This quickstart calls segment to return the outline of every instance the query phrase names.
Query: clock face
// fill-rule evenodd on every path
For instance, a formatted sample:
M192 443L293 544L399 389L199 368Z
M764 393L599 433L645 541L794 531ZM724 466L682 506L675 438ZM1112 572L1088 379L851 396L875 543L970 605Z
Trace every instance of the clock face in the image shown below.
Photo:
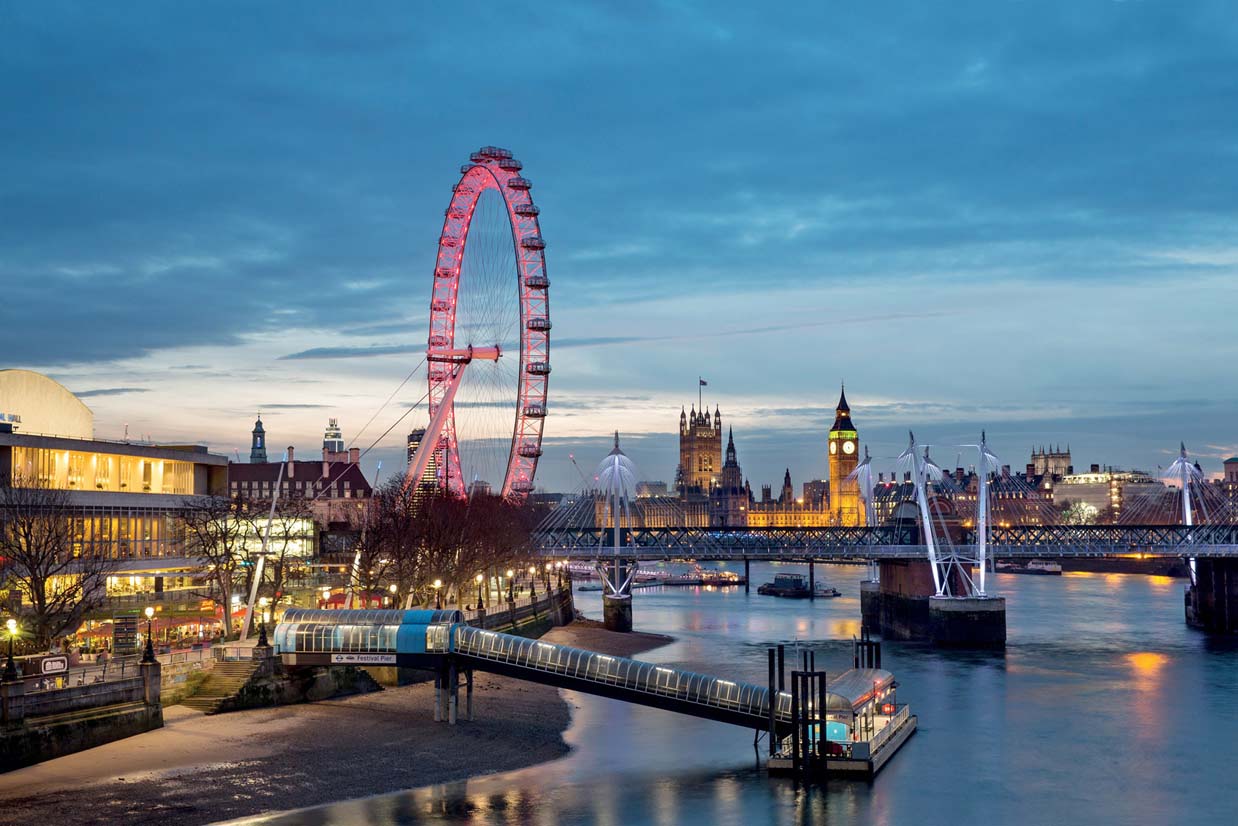
M850 455L854 453L856 449L855 443L851 441L844 441L842 447L845 454Z
M837 453L838 448L837 443L831 442L829 445L829 451L832 455Z

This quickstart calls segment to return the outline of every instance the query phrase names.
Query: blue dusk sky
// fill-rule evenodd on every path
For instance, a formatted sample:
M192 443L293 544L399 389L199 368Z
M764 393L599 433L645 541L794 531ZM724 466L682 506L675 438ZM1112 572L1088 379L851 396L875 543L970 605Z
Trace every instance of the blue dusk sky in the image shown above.
M741 462L753 485L825 475L824 438L843 379L861 437L885 468L912 428L943 465L972 461L956 447L986 430L997 453L1018 469L1035 443L1070 443L1077 468L1095 462L1155 470L1183 439L1209 472L1238 447L1238 15L1232 2L747 2L485 3L19 2L0 2L0 346L5 366L42 370L82 395L95 412L97 436L205 441L220 452L247 454L253 414L261 410L272 443L316 452L327 416L339 416L346 438L365 448L423 394L424 378L413 379L359 436L423 351L436 240L459 165L481 144L510 147L534 183L552 282L553 366L541 485L554 491L578 484L569 451L591 466L607 452L615 428L646 479L673 479L679 407L696 402L698 374L735 433ZM399 469L402 437L423 413L415 409L364 460Z

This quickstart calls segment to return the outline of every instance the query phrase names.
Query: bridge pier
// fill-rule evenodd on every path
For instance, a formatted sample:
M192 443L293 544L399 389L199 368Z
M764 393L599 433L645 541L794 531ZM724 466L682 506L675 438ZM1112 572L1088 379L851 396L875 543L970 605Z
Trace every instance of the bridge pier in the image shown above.
M597 566L603 581L603 618L604 626L607 630L621 632L631 632L633 628L632 592L631 584L639 562L635 560L622 560L616 559Z
M632 597L628 594L612 596L606 594L603 599L604 626L607 630L621 632L631 632L633 628Z
M1185 616L1187 625L1209 633L1230 635L1238 633L1238 560L1217 558L1199 558L1196 562L1196 583L1188 587L1185 596Z
M866 581L861 584L862 628L892 640L925 641L941 647L989 649L1005 648L1006 620L1005 599L1001 597L937 597L928 561L885 560L880 563L879 582ZM965 593L964 582L951 582L952 592Z

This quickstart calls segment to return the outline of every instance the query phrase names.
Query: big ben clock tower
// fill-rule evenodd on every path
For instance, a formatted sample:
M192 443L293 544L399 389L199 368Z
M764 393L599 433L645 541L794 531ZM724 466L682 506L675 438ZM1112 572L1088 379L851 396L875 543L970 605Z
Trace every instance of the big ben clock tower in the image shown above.
M828 435L828 454L830 506L834 516L834 524L841 526L862 526L864 519L860 499L858 482L846 478L857 467L859 460L858 434L850 417L850 409L846 399L845 388L841 391L836 411L836 417Z

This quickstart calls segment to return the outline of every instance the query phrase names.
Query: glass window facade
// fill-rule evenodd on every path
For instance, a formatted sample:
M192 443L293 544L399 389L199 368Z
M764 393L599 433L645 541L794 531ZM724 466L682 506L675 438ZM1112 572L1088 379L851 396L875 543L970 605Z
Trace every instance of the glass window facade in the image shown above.
M16 484L28 483L64 490L71 490L194 495L194 462L152 458L106 453L20 446L13 449L13 476Z

